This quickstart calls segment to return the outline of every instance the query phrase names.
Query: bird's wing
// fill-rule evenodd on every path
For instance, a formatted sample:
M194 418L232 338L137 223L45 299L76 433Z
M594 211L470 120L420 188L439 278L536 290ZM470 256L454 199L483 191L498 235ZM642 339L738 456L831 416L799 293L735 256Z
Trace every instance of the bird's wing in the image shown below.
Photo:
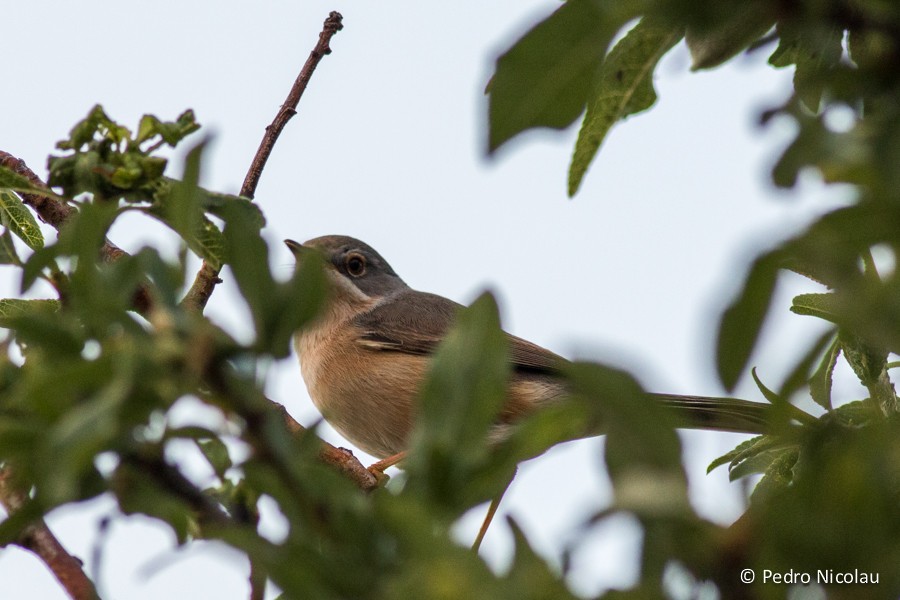
M420 355L431 355L442 340L453 323L461 305L448 299L433 294L406 289L390 301L379 304L370 311L357 317L355 323L361 331L358 343L370 349ZM506 334L509 344L511 362L515 370L533 372L556 372L565 359L548 350L515 336Z

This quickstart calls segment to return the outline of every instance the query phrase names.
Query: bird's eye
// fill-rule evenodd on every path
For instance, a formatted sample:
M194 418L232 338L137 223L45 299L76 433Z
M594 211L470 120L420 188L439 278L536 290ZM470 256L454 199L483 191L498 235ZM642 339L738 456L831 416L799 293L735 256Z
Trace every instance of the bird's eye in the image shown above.
M352 277L360 277L365 274L366 268L366 260L363 255L356 253L350 253L345 259L345 263L347 271Z

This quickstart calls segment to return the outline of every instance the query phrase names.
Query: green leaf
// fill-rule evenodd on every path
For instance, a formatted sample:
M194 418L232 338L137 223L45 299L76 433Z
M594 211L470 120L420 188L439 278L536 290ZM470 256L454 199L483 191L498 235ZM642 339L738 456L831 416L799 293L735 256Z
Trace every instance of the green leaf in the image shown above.
M817 24L780 22L777 28L780 40L778 47L770 57L769 62L772 66L781 67L796 65L794 77L794 86L796 94L811 111L818 112L822 94L830 72L839 62L843 52L842 48L843 30L838 27L823 27Z
M38 223L31 212L17 195L8 189L0 189L0 222L10 231L25 242L31 249L35 250L44 247L44 239Z
M835 338L816 371L809 380L810 395L814 401L828 411L832 411L831 389L832 391L833 373L834 369L841 351L841 347L839 339Z
M711 462L707 469L708 474L717 468L727 463L732 463L746 452L752 449L768 436L760 435L752 438L741 443L732 450L725 454L717 458Z
M520 132L537 127L565 128L573 122L584 109L596 72L613 37L620 28L640 13L637 2L602 2L598 0L570 0L528 32L497 60L496 72L490 84L489 123L489 149L491 153Z
M773 404L778 404L782 402L782 398L777 394L762 383L761 379L760 379L757 374L755 367L751 369L752 377L759 390L768 401Z
M11 235L8 228L4 228L2 234L0 234L0 264L8 264L22 266L22 261L17 252Z
M688 28L685 38L692 57L691 70L709 69L720 65L748 47L771 29L775 22L776 16L772 9L772 3L765 0L744 0L740 2L713 3L713 13L709 15L702 27L693 26Z
M812 293L808 294L802 294L794 297L790 311L800 315L812 316L829 321L837 324L839 316L839 303L836 295L832 293L825 294L821 293Z
M653 83L653 73L661 57L683 37L683 31L645 16L610 52L602 64L597 82L587 104L587 111L576 144L569 172L568 192L571 197L576 193L590 164L611 127L617 122L651 107L657 98Z
M64 201L64 199L42 186L34 184L26 177L4 166L0 165L0 188L12 190L18 192L38 194L44 196L60 201Z
M560 576L555 573L548 565L546 561L535 552L521 528L512 516L507 516L507 522L512 532L514 541L514 556L506 576L507 581L516 586L519 591L526 592L518 597L522 598L537 597L559 600L576 600L576 596L571 593ZM526 591L533 591L538 596L528 596Z
M823 352L836 336L836 329L830 329L818 337L810 346L809 349L800 359L784 380L778 393L778 397L789 400L794 393L810 381L811 376L810 371L817 359L821 357Z
M61 305L60 301L48 299L27 299L8 298L4 299L0 299L0 326L8 328L11 324L11 320L28 315L35 315L51 313L58 311Z
M434 354L422 389L417 422L412 434L409 457L406 468L410 476L406 489L454 512L484 498L475 496L470 481L476 470L492 457L487 435L504 403L510 370L507 339L500 328L498 308L494 299L489 293L484 293L469 307L460 310L454 324Z
M733 390L740 376L745 369L760 333L761 328L769 309L774 291L779 267L782 257L780 251L773 251L756 259L749 272L743 288L738 297L724 312L720 323L717 342L717 369L721 381L728 391Z
M776 491L787 487L792 481L794 477L794 469L799 457L799 449L790 449L766 458L770 461L764 471L764 475L751 494L751 502L756 503L761 501Z
M135 140L139 144L157 135L168 145L174 147L185 137L196 131L201 127L196 121L194 113L191 109L184 111L174 122L163 122L153 115L144 115L139 124Z

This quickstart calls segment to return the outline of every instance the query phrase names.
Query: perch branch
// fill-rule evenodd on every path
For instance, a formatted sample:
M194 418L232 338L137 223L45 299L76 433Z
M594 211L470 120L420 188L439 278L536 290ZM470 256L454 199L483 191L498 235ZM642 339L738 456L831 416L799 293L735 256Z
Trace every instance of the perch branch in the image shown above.
M73 600L94 600L98 597L94 584L83 571L81 561L68 553L42 519L37 519L23 529L21 534L15 544L33 553L41 559ZM16 487L11 480L13 475L8 465L0 469L0 502L10 516L21 509L27 501L27 495Z

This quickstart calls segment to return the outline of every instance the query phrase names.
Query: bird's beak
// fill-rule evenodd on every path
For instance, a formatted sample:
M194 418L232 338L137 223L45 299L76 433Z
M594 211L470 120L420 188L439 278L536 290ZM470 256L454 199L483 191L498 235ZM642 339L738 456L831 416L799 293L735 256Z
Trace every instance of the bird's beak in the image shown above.
M284 243L295 256L298 257L304 252L309 250L309 248L304 246L300 243L290 239L285 239Z

